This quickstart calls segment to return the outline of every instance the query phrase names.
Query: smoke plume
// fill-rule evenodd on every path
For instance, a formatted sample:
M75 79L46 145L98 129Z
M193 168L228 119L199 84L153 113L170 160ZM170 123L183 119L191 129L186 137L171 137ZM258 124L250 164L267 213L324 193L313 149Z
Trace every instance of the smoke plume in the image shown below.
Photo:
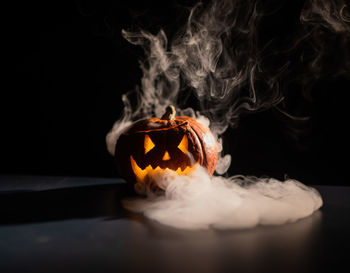
M106 140L109 152L113 155L116 141L121 133L136 120L153 116L161 116L168 105L173 103L180 115L192 116L209 125L220 143L220 138L227 128L238 126L241 114L275 108L288 118L298 122L307 120L307 115L294 110L287 101L291 93L300 93L302 99L309 100L311 87L321 77L350 76L350 17L349 6L342 0L333 1L307 0L301 8L296 29L277 38L268 40L260 31L266 17L279 11L270 7L270 1L244 0L215 0L207 4L199 3L190 10L187 22L172 37L170 43L162 28L155 35L144 30L136 32L122 31L123 37L132 44L143 47L145 55L139 66L143 73L140 87L123 95L124 109L122 118L115 123ZM294 220L309 215L321 206L322 200L315 191L294 180L282 182L272 179L260 179L247 177L211 178L199 171L191 177L158 178L157 183L164 186L165 196L142 200L126 205L135 211L142 211L152 218L171 225L186 227L204 227L213 226L245 227L268 223L281 223ZM225 174L230 164L230 157L222 151L216 170L216 174ZM194 108L190 108L186 99L195 96L197 103ZM208 216L204 219L196 218L197 213ZM189 218L199 221L185 223Z
M277 225L295 221L310 215L322 206L322 199L316 190L297 181L289 179L283 182L270 178L260 179L253 177L236 176L229 178L218 176L210 177L204 169L199 168L190 176L184 177L161 174L155 177L156 183L165 191L165 195L157 195L149 189L147 198L143 198L124 200L124 206L131 211L144 213L148 217L163 224L182 229L200 229L215 228L219 229L232 228L249 228L259 225Z

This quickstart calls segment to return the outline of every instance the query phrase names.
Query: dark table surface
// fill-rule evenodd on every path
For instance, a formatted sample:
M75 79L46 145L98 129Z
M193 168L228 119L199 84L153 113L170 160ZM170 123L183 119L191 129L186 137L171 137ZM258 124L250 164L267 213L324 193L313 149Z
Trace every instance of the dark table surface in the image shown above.
M191 272L340 272L348 272L350 261L350 187L316 186L325 201L321 210L309 217L294 223L281 226L259 227L247 230L206 230L190 231L173 229L149 220L140 215L125 211L119 201L132 194L128 186L120 179L112 179L69 177L0 176L0 272Z

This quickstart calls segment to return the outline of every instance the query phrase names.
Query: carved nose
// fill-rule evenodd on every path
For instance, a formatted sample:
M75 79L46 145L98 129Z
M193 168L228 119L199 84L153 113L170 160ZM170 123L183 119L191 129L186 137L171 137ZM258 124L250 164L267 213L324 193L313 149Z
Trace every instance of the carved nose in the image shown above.
M165 161L170 160L171 157L170 156L168 152L169 151L166 151L163 156L162 159L163 160Z

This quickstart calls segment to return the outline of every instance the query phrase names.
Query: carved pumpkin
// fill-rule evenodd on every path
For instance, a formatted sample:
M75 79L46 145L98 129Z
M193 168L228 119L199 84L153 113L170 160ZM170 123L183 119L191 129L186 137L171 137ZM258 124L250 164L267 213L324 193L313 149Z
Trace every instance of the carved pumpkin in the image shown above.
M172 105L166 108L166 113L160 118L152 118L140 120L132 124L119 138L116 145L115 156L117 163L124 178L128 181L138 186L152 180L152 176L157 172L167 171L171 170L179 175L186 175L195 169L198 164L206 168L209 174L213 173L217 164L218 156L217 144L215 139L210 130L201 124L194 118L183 116L175 117L175 109Z

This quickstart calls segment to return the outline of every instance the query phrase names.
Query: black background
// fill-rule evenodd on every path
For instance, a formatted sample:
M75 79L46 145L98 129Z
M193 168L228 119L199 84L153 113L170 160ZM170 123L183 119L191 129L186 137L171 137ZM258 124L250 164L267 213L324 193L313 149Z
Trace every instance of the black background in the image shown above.
M131 45L121 37L121 29L144 28L154 33L163 27L166 33L173 33L186 20L188 8L196 1L132 1L92 1L47 1L16 3L4 10L7 14L6 28L10 35L8 41L9 49L3 52L10 60L4 82L2 94L9 95L9 99L3 99L4 119L2 130L2 157L1 172L8 174L65 175L107 177L117 177L113 159L106 150L105 136L122 112L121 95L140 83L141 73L138 67L138 60L142 55L141 49ZM310 106L311 121L303 125L297 139L290 136L291 124L272 110L242 116L238 127L227 131L224 136L225 152L232 154L232 162L229 174L267 175L282 179L286 175L308 184L347 185L347 152L348 140L345 135L348 125L348 102L349 80L339 79L320 79L313 88L313 100ZM303 1L285 1L278 12L267 19L267 35L278 35L295 24L292 17L300 11Z

